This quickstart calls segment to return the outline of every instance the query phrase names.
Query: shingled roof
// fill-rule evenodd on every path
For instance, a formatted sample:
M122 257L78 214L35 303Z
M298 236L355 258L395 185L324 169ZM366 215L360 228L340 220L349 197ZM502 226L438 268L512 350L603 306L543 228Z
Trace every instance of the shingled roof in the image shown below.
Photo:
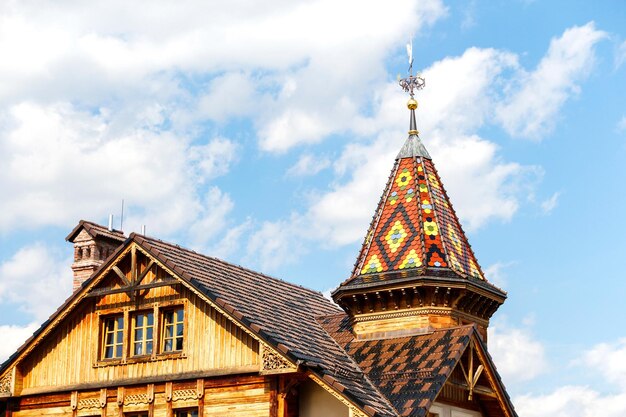
M175 269L219 305L239 319L273 346L316 374L336 390L342 393L370 415L383 416L425 416L469 344L471 338L481 343L475 325L469 325L437 330L425 335L365 341L357 340L352 333L349 316L342 312L321 293L155 239L131 235L132 239L151 254ZM489 357L490 366L501 381Z
M396 412L386 399L367 378L355 362L330 336L315 319L320 316L336 315L340 310L331 302L318 292L262 274L155 239L133 234L131 238L149 253L175 270L215 302L236 317L266 341L296 362L311 370L337 391L342 393L370 415L385 416L396 416Z
M126 237L123 232L115 229L110 230L106 227L89 221L84 220L80 220L77 226L70 232L66 238L67 241L72 242L83 229L93 238L99 237L103 237L112 240L120 242L120 243L125 241Z

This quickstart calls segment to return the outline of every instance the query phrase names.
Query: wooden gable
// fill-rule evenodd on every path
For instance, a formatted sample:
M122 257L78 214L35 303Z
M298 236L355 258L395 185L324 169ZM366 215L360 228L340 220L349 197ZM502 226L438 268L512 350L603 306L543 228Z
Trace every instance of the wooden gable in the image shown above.
M52 323L24 349L13 371L19 380L13 395L59 390L81 386L88 387L106 380L120 384L163 378L174 379L194 374L221 375L248 372L259 372L261 368L261 350L259 340L206 300L185 281L174 275L169 269L135 243L131 243L110 262L80 291L79 300L66 307L68 311L61 312L62 319ZM135 323L138 314L152 314L152 347L150 352L137 356L133 350ZM123 324L121 356L105 358L103 346L106 320L112 317L120 319ZM183 311L182 349L165 349L165 313L179 309Z
M496 417L512 417L516 416L509 399L491 361L475 333L471 338L470 343L461 356L438 395L435 403L430 409L429 416L441 416L447 413L441 411L447 408L452 408L457 410L455 415L471 417L475 416Z

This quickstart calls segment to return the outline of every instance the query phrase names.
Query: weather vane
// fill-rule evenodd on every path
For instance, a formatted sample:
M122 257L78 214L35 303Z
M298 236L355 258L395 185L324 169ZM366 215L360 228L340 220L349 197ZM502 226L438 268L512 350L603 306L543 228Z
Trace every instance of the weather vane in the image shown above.
M412 38L409 43L408 42L406 46L409 62L409 70L408 68L409 75L408 77L400 79L399 84L404 91L409 93L412 99L414 95L415 90L422 90L425 86L425 79L419 75L413 75L413 55Z

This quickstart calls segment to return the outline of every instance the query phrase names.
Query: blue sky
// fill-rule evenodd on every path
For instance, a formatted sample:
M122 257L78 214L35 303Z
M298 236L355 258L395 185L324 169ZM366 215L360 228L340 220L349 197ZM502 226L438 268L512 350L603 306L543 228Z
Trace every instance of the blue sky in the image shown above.
M396 84L397 74L407 74L406 41L413 38L415 66L426 77L426 88L418 94L418 126L488 279L507 290L510 297L493 318L489 346L521 416L626 414L626 278L622 264L626 258L626 7L622 1L398 1L391 6L382 2L313 0L305 2L276 0L264 2L191 2L174 7L160 1L95 3L10 1L0 5L0 222L0 331L9 343L0 348L0 360L8 356L71 292L71 246L63 239L81 218L104 223L111 212L118 222L122 198L125 202L124 231L138 231L144 223L149 234L322 291L332 289L348 276L387 177L408 129L407 97Z

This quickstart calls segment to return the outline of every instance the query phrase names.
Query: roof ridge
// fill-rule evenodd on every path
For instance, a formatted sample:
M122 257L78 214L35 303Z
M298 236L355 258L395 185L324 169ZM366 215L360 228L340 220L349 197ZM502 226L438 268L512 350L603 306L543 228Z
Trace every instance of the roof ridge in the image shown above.
M265 273L253 270L253 269L229 262L194 250L177 244L165 241L161 239L145 236L134 232L128 237L144 239L149 242L151 241L160 243L174 248L179 249L194 255L213 261L217 263L236 268L242 271L267 278L271 280L307 291L320 296L325 299L336 305L333 301L326 298L321 291L319 291L272 276Z

